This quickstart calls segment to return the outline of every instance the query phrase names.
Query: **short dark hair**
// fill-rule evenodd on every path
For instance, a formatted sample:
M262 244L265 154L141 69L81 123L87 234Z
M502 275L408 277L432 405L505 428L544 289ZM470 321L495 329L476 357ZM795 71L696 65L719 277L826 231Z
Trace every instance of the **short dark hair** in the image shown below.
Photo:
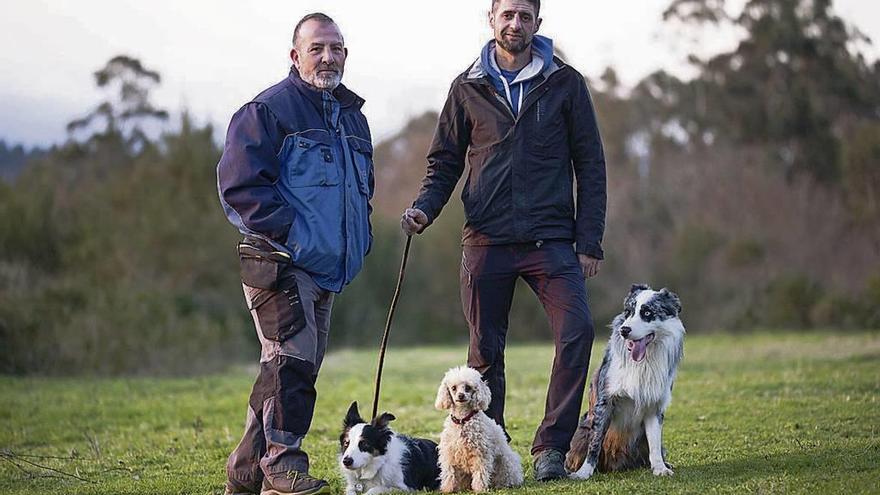
M528 3L532 4L535 8L535 14L536 18L539 15L540 11L541 1L539 0L526 0ZM492 11L494 12L497 4L500 0L492 0Z
M292 41L292 46L296 48L296 43L298 38L301 27L307 22L311 20L315 20L323 24L336 24L334 20L326 14L318 12L308 14L299 20L295 27L293 34Z

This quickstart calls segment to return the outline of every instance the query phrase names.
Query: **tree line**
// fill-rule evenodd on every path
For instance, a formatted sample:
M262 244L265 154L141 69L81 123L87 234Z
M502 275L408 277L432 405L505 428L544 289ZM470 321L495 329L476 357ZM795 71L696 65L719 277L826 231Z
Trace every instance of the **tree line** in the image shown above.
M609 179L609 204L604 264L600 276L587 284L600 341L631 282L670 287L682 296L685 323L691 333L796 328L833 329L880 328L880 96L880 63L868 61L856 47L871 41L835 15L830 0L749 0L741 12L730 13L721 0L674 0L663 17L688 27L735 26L745 34L733 51L689 60L698 75L686 81L660 70L630 89L621 87L612 67L590 83L606 147ZM258 352L238 280L235 231L224 219L216 195L215 167L220 155L212 126L199 126L184 112L178 129L150 138L170 114L150 103L150 92L161 82L161 76L132 57L116 56L94 74L96 83L109 97L69 125L70 140L32 158L13 180L0 184L0 373L189 373L211 371L235 362L252 361ZM429 113L414 119L397 134L376 145L375 243L363 273L335 302L330 348L378 343L394 285L403 243L396 219L416 193L437 114ZM462 206L454 199L434 226L415 241L391 344L406 345L467 341L467 332L460 308L458 284ZM550 339L543 312L525 285L520 285L511 314L510 342Z

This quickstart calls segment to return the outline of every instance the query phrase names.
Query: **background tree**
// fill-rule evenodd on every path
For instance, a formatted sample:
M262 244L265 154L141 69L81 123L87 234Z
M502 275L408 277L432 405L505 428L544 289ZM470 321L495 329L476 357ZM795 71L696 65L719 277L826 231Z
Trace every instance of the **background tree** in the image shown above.
M701 59L692 56L696 75L688 81L658 70L630 90L621 86L612 67L590 84L608 159L609 202L603 273L587 283L596 327L601 329L619 311L621 296L634 281L670 287L682 296L689 333L762 328L880 328L880 140L878 66L868 64L855 48L868 40L834 16L827 1L751 0L742 13L727 13L721 0L675 0L670 6L668 21L739 27L743 38L733 49ZM210 126L197 126L185 111L179 125L155 138L140 127L167 115L149 104L150 92L162 79L133 59L117 57L95 76L111 97L71 127L94 132L87 142L58 148L29 163L11 186L0 182L0 373L188 373L213 370L257 355L253 326L242 298L234 246L240 234L225 220L217 199L215 170L221 151ZM361 275L342 293L334 310L331 347L377 344L393 289L403 242L397 216L413 199L426 168L425 155L436 127L436 112L415 117L397 133L375 145L374 246ZM461 202L454 198L431 228L414 243L401 307L395 321L393 345L467 341L459 296ZM518 286L507 333L512 343L549 338L544 312L526 286Z
M729 22L743 29L746 35L734 51L716 55L708 60L690 59L699 69L699 76L686 84L657 74L645 80L659 89L649 88L648 99L671 103L667 117L676 117L693 140L699 141L707 136L739 143L766 146L789 177L804 173L824 184L839 184L844 167L843 144L854 127L880 120L880 65L868 63L859 48L871 40L832 12L830 0L749 0L738 17L727 14L724 0L674 0L664 14L663 18L693 25L723 25Z
M149 99L151 90L162 81L160 74L143 66L139 60L125 55L119 55L110 59L104 67L94 73L96 85L109 93L115 91L114 97L109 97L84 117L72 121L67 124L67 130L72 135L78 131L94 130L85 143L120 141L129 152L137 152L150 142L143 128L150 121L166 121L169 115L167 111L154 107Z

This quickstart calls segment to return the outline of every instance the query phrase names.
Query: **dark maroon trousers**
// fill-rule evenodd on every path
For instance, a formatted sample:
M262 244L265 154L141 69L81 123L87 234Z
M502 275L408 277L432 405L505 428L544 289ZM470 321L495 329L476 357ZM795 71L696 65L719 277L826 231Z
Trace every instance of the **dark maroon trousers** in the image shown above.
M546 401L544 418L536 433L531 450L532 454L550 448L566 453L578 421L586 381L594 331L591 314L587 302L585 280L572 244L566 241L545 241L535 243L486 246L463 246L461 273L461 296L463 309L470 331L468 365L480 371L491 390L492 399L486 414L504 428L505 382L504 354L509 313L517 279L522 277L538 297L546 312L555 342L555 354Z

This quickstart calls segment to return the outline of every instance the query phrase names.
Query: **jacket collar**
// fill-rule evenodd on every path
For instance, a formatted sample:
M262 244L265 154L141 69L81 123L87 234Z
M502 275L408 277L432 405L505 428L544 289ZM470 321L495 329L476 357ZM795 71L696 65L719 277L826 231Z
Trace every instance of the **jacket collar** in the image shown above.
M295 67L291 66L288 78L291 83L308 99L320 110L323 105L323 95L324 91L315 88L304 81ZM362 98L341 83L330 94L337 100L342 108L354 107L359 110L365 102Z
M551 39L540 36L535 36L532 45L532 61L522 70L514 83L520 82L540 76L545 80L552 74L564 67L565 63L557 57L553 56L553 45ZM491 40L484 47L480 55L470 67L465 77L465 82L474 82L491 77L500 77L500 71L495 60L496 40Z

